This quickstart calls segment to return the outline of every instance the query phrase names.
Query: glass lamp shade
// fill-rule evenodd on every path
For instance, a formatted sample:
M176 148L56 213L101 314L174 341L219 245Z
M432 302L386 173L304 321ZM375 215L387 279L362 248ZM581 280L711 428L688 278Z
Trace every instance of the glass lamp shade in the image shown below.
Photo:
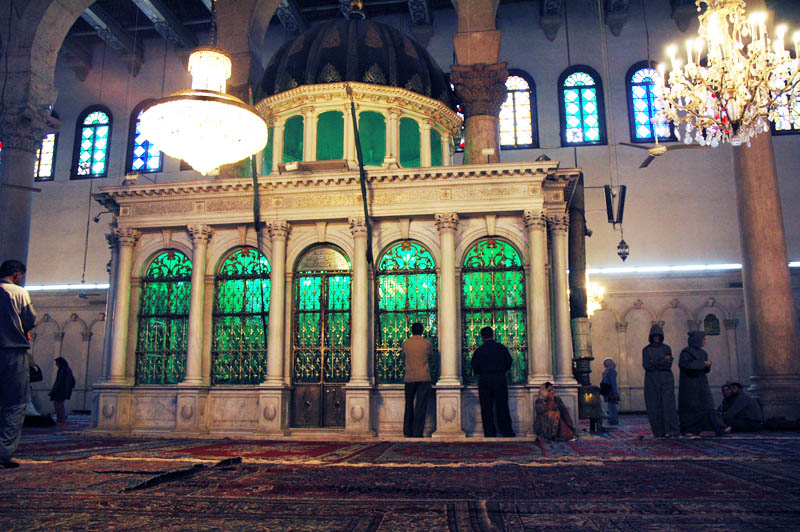
M249 106L237 98L224 93L226 80L230 75L230 60L227 55L211 48L199 48L189 58L189 69L193 78L191 90L180 91L154 102L145 109L140 119L140 130L143 136L169 156L184 160L204 176L221 165L237 162L264 148L268 139L268 129L264 120Z
M623 238L619 243L617 247L617 253L623 262L628 258L629 254L629 246Z

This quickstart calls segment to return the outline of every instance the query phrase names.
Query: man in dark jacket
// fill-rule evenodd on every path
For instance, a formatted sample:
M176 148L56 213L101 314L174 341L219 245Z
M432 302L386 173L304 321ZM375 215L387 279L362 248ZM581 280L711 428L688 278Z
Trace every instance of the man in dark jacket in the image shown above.
M645 371L645 380L644 393L646 409L652 432L655 437L674 437L680 435L680 430L678 416L675 405L674 386L674 378L671 370L673 359L671 348L663 343L664 335L661 325L655 324L651 328L649 335L649 345L644 348L642 354L642 364Z
M495 437L494 408L497 412L497 425L503 437L514 437L508 403L508 392L506 378L506 372L512 367L512 358L507 348L494 340L494 333L492 327L485 327L480 330L483 344L475 350L471 362L472 370L479 375L479 398L481 409L482 423L485 437Z
M755 432L760 430L763 426L763 412L761 406L757 400L744 392L740 383L736 382L732 382L723 387L724 400L718 409L726 426L737 432Z
M679 360L680 373L679 390L679 411L681 433L697 434L707 430L714 431L717 435L721 435L728 430L714 407L714 402L707 379L712 364L702 347L705 343L705 331L689 331L688 346L682 350Z

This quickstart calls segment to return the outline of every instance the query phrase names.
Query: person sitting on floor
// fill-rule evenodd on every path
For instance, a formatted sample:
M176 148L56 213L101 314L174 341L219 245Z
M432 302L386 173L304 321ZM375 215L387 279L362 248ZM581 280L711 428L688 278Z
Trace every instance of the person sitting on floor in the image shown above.
M757 399L750 396L743 391L741 384L737 382L732 382L723 387L723 394L725 397L719 408L724 423L734 431L739 432L755 432L763 429L763 412L760 404Z
M534 405L536 415L534 423L534 431L538 439L550 441L570 441L576 439L576 430L566 406L560 398L555 396L555 392L552 383L546 382L539 387L539 393Z

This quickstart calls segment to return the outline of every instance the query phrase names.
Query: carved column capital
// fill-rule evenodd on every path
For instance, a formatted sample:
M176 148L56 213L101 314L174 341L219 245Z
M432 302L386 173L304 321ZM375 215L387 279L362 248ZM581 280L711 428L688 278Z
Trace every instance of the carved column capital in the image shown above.
M447 230L451 230L453 231L457 229L459 220L457 213L446 213L442 214L435 214L435 223L437 228L440 233Z
M523 214L523 218L526 228L546 229L547 224L547 218L545 214L541 211L530 210L526 210Z
M81 333L82 339L83 341L88 342L92 337L93 333L91 332L83 332Z
M455 87L456 92L463 105L466 118L479 115L498 116L501 107L506 98L507 93L505 84L508 77L507 62L491 64L479 63L467 65L452 65L451 70L451 79Z
M34 154L40 146L43 138L47 133L57 131L60 127L60 121L52 116L48 109L37 109L27 105L7 108L0 118L0 129L3 135L3 147L19 149Z
M725 329L736 329L739 320L734 318L730 319L725 318L723 321Z
M616 325L616 331L619 333L625 333L629 324L626 322L617 322Z
M117 228L113 230L113 232L117 239L119 246L133 247L141 236L142 234L141 232L135 229L131 228Z
M353 218L349 218L349 227L351 234L355 237L362 236L366 236L367 232L367 227L366 223L365 218L361 217L357 217Z
M214 228L208 225L202 224L193 224L186 227L189 233L191 238L195 244L207 244L214 232Z
M279 220L271 220L265 223L270 236L273 240L276 239L286 239L291 229L290 225L287 221Z
M116 233L112 232L105 235L106 240L109 247L112 251L117 249L119 244L119 239Z
M569 216L565 213L563 214L553 214L547 215L548 226L551 232L559 233L560 232L567 233L569 228Z

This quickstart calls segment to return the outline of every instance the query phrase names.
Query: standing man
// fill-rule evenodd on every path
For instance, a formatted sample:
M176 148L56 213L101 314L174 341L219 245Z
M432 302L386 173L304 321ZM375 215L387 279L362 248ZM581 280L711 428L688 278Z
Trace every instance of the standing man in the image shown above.
M672 370L673 358L671 348L664 343L664 334L660 325L653 323L649 335L649 344L642 350L642 364L645 371L645 378L644 395L647 414L654 437L659 438L680 436L680 428L678 415L675 404L674 381Z
M475 350L471 362L472 370L479 375L479 398L481 409L482 423L485 437L496 437L496 432L494 418L494 411L496 408L498 428L503 437L514 437L508 403L508 392L506 378L506 373L512 366L512 358L507 348L494 340L494 330L490 327L485 327L480 330L483 344Z
M28 293L22 286L26 268L23 263L15 260L7 260L0 265L0 465L4 468L14 468L20 465L11 459L17 447L20 437L30 393L29 386L29 365L28 361L29 331L35 326L36 316Z
M711 369L712 363L703 347L706 341L705 332L701 331L689 331L688 336L688 346L682 350L679 359L680 374L679 387L679 405L680 429L683 434L697 435L701 432L711 430L718 436L722 435L730 430L723 422L715 408L707 377Z
M432 354L432 344L422 336L425 327L420 323L414 323L411 327L412 336L403 342L402 349L404 355L406 371L405 376L405 406L403 432L406 437L423 437L429 395L432 387L430 373L430 358Z

